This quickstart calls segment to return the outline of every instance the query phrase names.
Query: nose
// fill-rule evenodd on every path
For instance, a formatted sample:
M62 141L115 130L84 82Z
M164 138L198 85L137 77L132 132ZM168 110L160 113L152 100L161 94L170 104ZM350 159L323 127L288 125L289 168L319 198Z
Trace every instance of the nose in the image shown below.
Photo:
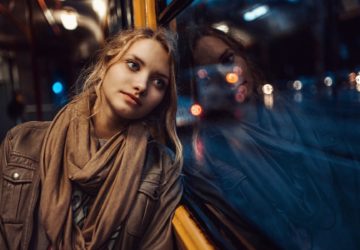
M148 77L147 75L143 75L141 76L140 76L134 81L133 86L134 91L135 89L135 94L141 95L145 95L146 93L148 82Z
M224 74L220 67L216 66L217 67L211 67L211 68L208 73L210 83L209 81L208 84L215 85L219 85L219 86L223 84L225 79Z

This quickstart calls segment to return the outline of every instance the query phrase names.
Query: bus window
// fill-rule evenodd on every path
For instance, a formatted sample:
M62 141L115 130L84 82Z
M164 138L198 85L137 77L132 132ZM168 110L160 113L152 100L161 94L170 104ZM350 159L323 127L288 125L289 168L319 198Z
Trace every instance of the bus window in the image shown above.
M359 249L360 245L358 234L360 226L359 205L360 149L360 130L358 126L360 119L360 35L350 28L360 26L360 1L339 1L335 4L325 1L214 1L196 0L171 20L179 35L180 72L178 81L180 97L178 126L185 150L185 197L189 206L212 234L214 241L225 249L236 248L237 243L249 247L270 249L263 245L286 249L341 249L344 245L348 249ZM196 107L197 112L195 116L191 114L191 107Z

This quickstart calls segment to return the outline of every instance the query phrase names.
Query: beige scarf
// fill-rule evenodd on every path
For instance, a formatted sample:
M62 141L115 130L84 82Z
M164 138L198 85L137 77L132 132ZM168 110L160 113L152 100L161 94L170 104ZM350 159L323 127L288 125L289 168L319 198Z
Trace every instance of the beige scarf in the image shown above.
M97 143L93 136L90 121L90 98L85 94L69 104L60 111L51 124L45 137L40 160L42 189L40 203L40 214L42 223L54 249L100 249L104 247L116 228L124 222L134 202L139 185L146 152L147 138L148 132L140 122L135 122L122 131L115 135L97 151ZM72 182L74 182L87 192L95 194L95 198L82 229L74 224L71 205Z

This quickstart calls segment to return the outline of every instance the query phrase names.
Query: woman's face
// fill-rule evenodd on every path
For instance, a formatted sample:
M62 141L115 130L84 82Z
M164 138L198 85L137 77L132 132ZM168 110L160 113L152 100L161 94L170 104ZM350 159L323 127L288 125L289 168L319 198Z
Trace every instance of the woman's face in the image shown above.
M170 82L170 76L169 55L158 41L150 39L143 39L135 42L128 50L119 61L109 67L102 82L101 87L102 102L100 105L100 112L106 112L106 116L115 118L117 117L129 120L142 118L146 116L158 106L163 99Z
M203 69L207 70L207 74L211 75L211 71L216 71L220 77L215 78L225 84L233 90L235 101L242 103L250 93L252 88L253 80L251 76L245 60L239 55L228 45L222 40L214 36L202 36L196 43L194 50L194 59L197 69Z

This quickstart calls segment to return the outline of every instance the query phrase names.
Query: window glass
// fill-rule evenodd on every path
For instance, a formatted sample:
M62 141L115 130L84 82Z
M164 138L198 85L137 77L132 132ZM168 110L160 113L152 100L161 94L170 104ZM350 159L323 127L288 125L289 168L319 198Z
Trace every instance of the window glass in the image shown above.
M204 220L219 220L215 227L209 229L216 244L220 244L224 247L235 246L241 237L233 233L235 229L255 247L264 247L263 243L286 249L341 249L344 245L348 249L359 249L360 245L358 234L360 227L359 203L360 114L360 33L354 29L360 25L360 1L269 0L265 1L215 0L196 0L176 18L176 25L179 36L180 66L178 83L179 87L179 111L177 120L181 138L184 144L186 196L193 211L207 211L197 215Z

